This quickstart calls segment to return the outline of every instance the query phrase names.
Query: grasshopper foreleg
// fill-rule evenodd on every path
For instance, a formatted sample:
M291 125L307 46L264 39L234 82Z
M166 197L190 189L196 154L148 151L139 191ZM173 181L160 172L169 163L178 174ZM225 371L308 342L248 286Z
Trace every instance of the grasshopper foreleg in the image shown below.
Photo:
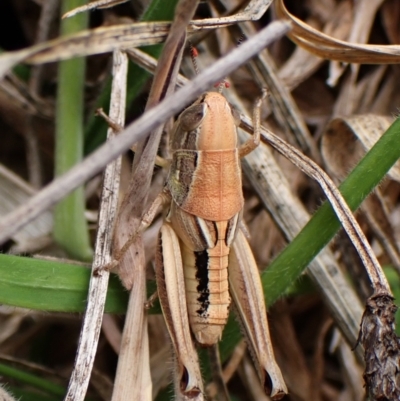
M262 102L267 96L267 90L263 88L261 97L257 99L254 105L253 112L253 121L254 131L253 136L249 139L242 145L240 146L239 150L239 154L240 158L241 158L252 152L260 143L261 123L260 114L260 110Z

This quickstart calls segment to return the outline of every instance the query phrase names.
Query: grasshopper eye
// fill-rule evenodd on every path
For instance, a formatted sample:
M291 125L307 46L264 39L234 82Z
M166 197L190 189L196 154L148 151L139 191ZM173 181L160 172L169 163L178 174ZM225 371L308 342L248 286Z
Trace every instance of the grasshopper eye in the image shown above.
M184 131L188 132L192 131L198 127L201 123L205 116L205 103L197 104L191 106L181 113L180 118L179 117L181 127Z

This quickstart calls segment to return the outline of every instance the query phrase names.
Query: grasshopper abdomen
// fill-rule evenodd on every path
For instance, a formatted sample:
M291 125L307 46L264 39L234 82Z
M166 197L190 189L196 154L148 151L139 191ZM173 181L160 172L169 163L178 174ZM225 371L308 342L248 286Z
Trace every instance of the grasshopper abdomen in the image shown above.
M198 343L205 346L210 346L217 343L220 339L228 318L231 299L229 294L228 271L229 244L226 240L233 235L227 235L227 231L235 229L236 225L236 217L230 221L213 222L213 231L204 231L208 228L203 227L202 233L207 235L211 239L212 237L216 238L215 243L201 251L194 251L193 247L189 247L181 240L181 246L189 319L190 325ZM231 227L234 222L235 227Z

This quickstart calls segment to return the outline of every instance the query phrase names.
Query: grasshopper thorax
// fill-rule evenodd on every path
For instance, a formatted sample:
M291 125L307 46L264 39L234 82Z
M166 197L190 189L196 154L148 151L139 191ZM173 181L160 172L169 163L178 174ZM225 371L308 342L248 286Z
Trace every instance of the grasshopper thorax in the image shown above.
M209 221L227 221L239 213L243 206L243 198L241 182L241 173L239 153L237 147L237 135L235 115L226 99L220 93L208 92L181 114L177 121L172 137L172 146L173 156L167 186L175 203L185 212Z

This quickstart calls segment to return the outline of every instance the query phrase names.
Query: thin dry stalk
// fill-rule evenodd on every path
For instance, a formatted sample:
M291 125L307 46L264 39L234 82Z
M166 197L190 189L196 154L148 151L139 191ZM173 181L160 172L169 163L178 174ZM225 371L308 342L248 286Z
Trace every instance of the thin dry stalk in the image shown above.
M256 401L269 401L270 399L265 393L259 381L253 364L249 357L244 357L238 372L243 381L246 385L246 388L250 390L249 399Z
M115 5L122 4L130 0L96 0L98 1L93 1L83 6L77 7L74 9L66 13L62 16L63 19L72 17L73 16L79 13L85 12L97 9L102 9L114 7Z
M33 124L33 114L27 114L27 134L25 137L26 142L28 169L29 179L32 185L36 188L40 188L42 185L42 168L41 164L38 139L38 135ZM35 43L41 43L48 39L51 23L57 12L59 5L59 0L49 0L44 3L41 11ZM38 98L40 94L43 66L39 65L32 68L31 73L31 77L29 81L29 87L31 94L34 98Z
M104 53L116 50L155 44L164 42L168 34L170 26L170 22L142 22L133 24L104 27L83 31L65 38L60 38L18 51L9 52L0 56L0 79L14 66L23 61L35 64L58 61L75 57ZM272 0L252 0L244 10L232 16L217 18L210 18L193 22L188 27L188 34L199 31L214 29L239 22L250 20L258 20L268 8Z
M293 134L302 151L310 154L313 159L319 161L319 154L305 122L292 96L289 91L278 77L277 68L267 49L264 49L257 57L249 63L249 67L259 87L267 87L271 93L271 106L274 117L279 121L280 125ZM251 37L255 32L254 26L247 22L240 23L240 27L245 37Z
M383 293L391 295L391 291L387 280L377 259L351 211L333 182L323 170L311 160L302 154L295 148L288 144L268 130L264 129L261 136L262 141L271 145L279 152L293 162L299 169L318 182L326 195L343 227L346 231L358 252L368 273L375 293ZM242 120L243 128L251 131L251 124L248 118Z
M246 352L247 348L246 342L242 339L241 342L237 345L232 353L230 358L223 369L222 376L224 383L228 383L229 381L237 370L239 365L241 362ZM213 381L207 385L206 389L206 393L211 399L215 398L218 392L217 386Z
M78 346L74 369L71 376L65 400L79 401L84 399L90 378L100 333L109 277L109 272L100 268L111 261L112 229L116 214L118 198L121 163L121 157L109 164L105 170L99 217L99 225L97 233L95 254L90 279L88 301ZM128 60L126 54L116 50L113 56L113 80L110 107L110 116L121 125L125 123L126 84ZM107 138L112 139L116 133L110 127Z
M230 401L229 393L226 385L226 381L224 377L221 362L219 350L219 345L217 344L208 349L208 351L212 374L212 379L214 386L215 393L212 397L208 392L208 396L212 399L220 401Z

